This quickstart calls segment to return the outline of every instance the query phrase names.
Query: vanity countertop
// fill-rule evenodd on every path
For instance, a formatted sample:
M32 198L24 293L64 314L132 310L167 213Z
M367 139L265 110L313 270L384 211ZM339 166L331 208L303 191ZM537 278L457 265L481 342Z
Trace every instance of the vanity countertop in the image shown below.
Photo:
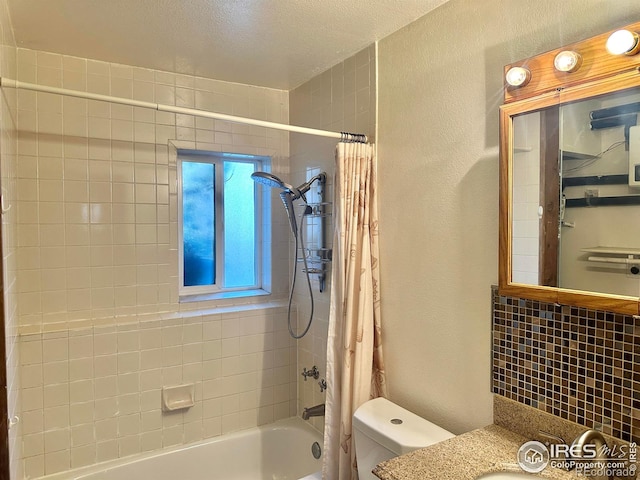
M383 462L374 469L373 473L382 480L473 480L486 473L507 471L524 473L517 462L517 452L521 445L530 439L496 425L489 426L466 433L444 441ZM542 478L560 480L571 479L575 480L575 474L555 468L547 467L538 476Z

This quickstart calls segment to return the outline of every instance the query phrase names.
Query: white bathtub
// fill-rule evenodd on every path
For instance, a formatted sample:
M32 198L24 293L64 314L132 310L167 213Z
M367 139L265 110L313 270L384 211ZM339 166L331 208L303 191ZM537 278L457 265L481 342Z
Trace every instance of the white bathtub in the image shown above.
M57 474L40 477L44 480L226 480L296 480L319 471L321 467L321 460L314 458L311 450L313 442L318 442L322 446L321 436L299 418L291 418L268 425L221 436L184 446L124 458Z

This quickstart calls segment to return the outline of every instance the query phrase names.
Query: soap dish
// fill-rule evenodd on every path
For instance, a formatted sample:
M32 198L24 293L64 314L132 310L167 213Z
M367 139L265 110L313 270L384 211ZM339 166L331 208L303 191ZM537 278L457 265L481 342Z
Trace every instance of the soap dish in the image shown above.
M195 405L195 384L191 383L191 384L172 386L164 386L162 389L162 410L167 412L187 409Z

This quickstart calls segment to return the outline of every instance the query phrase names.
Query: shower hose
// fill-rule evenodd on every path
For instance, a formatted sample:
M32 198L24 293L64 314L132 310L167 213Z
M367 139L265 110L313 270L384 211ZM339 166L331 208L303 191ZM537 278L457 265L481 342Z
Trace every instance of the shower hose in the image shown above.
M303 235L303 229L306 215L309 209L309 205L305 205L305 209L302 215L299 228L299 235L294 235L295 241L295 251L294 268L289 295L287 317L289 334L295 339L300 339L304 337L310 329L312 322L314 310L314 300L307 260L305 253L305 245ZM307 324L302 333L297 334L294 330L292 325L291 318L292 303L297 274L298 257L299 245L302 253L304 267L310 298L310 312Z

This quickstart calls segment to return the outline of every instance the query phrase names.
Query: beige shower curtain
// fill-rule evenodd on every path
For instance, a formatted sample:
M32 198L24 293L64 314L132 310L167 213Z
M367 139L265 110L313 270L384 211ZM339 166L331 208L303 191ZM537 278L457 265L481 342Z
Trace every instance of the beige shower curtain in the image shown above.
M332 280L327 355L327 388L323 469L323 480L354 480L358 478L352 434L352 415L361 404L372 398L386 395L381 340L378 248L377 169L373 145L357 143L338 143L336 151L334 210L335 229L333 245Z

